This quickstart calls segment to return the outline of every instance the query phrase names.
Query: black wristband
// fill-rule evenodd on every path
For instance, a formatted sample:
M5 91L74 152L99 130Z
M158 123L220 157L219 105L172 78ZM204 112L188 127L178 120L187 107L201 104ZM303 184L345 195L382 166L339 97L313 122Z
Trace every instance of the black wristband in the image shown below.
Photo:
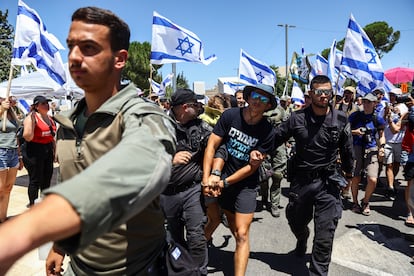
M354 177L353 176L352 173L346 173L345 176L346 179L350 179Z
M223 179L223 186L224 188L228 188L230 184L228 182L226 179Z
M211 173L212 175L219 176L220 178L221 174L221 171L220 171L216 169L217 170L212 170Z

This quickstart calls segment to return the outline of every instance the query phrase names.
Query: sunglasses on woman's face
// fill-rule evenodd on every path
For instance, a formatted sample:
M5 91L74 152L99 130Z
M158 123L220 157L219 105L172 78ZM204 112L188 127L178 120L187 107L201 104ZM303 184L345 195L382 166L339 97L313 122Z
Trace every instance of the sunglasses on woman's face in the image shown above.
M269 98L258 93L254 91L252 91L250 97L254 100L255 100L259 99L262 103L266 104L269 103L270 99Z

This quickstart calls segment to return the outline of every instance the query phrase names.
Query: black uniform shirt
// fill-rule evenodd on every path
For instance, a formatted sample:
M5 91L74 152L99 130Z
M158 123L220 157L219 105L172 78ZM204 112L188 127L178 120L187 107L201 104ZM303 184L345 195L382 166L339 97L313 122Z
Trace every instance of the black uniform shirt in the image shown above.
M288 120L276 128L275 141L275 146L279 146L291 137L295 138L296 146L295 167L300 171L314 171L326 169L335 166L339 151L342 163L342 169L347 173L351 173L353 164L352 134L345 114L341 111L334 110L334 117L331 108L329 114L322 116L317 116L313 111L311 105L307 108L293 112Z

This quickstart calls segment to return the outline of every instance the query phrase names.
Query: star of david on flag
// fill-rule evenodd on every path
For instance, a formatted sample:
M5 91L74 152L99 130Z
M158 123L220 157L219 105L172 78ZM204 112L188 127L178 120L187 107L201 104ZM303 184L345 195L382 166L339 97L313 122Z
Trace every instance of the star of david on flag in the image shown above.
M274 71L270 67L264 63L254 58L241 49L240 55L239 72L239 79L250 84L255 84L260 83L272 86L273 88L276 81L276 75Z
M365 32L355 20L352 14L351 14L345 39L341 67L342 72L347 74L358 82L358 86L363 94L369 93L376 88L384 87L384 73L380 59L380 58L376 52L374 46Z
M203 44L196 34L184 28L177 25L168 19L154 11L153 14L152 35L151 54L151 64L160 64L184 62L198 62L207 65L216 60L216 56L214 54L204 59L204 51Z
M53 79L56 84L54 88L56 90L66 83L66 75L61 57L59 51L65 49L56 37L48 32L45 25L37 12L26 5L23 1L19 0L15 34L12 59L11 61L12 65L26 65L33 64L39 72Z

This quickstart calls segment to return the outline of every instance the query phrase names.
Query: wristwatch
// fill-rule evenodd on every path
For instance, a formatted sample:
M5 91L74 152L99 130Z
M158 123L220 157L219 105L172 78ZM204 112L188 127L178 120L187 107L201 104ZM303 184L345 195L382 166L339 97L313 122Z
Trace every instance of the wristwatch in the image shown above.
M212 170L211 173L212 175L219 176L220 178L221 174L221 171L220 171L216 169L214 170Z

